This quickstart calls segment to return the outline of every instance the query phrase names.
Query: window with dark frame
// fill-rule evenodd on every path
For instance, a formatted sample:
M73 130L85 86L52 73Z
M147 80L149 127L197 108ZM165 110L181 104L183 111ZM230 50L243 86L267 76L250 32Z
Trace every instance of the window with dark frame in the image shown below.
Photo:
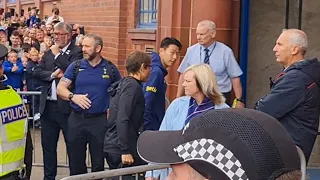
M138 28L156 28L157 26L157 13L158 5L157 0L139 0L139 19Z

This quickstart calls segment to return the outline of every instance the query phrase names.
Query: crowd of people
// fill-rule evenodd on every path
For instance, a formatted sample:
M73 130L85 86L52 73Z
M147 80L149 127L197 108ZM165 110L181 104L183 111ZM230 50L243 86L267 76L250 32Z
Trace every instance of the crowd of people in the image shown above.
M92 172L103 171L106 161L110 169L115 169L143 165L149 163L172 164L170 171L158 171L139 174L139 179L200 179L273 179L282 180L291 179L296 180L301 179L300 162L296 147L301 148L308 161L316 137L319 123L320 95L320 76L316 73L320 65L317 59L308 60L304 57L308 47L306 34L302 30L290 29L282 32L277 41L274 50L277 60L285 69L272 83L270 93L258 100L254 110L245 109L240 78L242 72L231 49L226 45L215 40L216 26L214 22L207 20L199 22L196 31L198 43L187 48L187 52L178 69L180 75L178 84L177 97L166 110L165 97L167 86L165 78L168 73L167 69L179 61L182 44L176 38L168 37L162 39L159 50L150 55L139 51L132 52L126 60L127 77L122 77L116 65L100 55L104 45L103 40L98 34L87 34L82 36L78 25L67 24L59 15L58 9L53 8L53 17L38 26L35 11L31 11L30 19L25 22L14 17L10 18L22 24L10 34L1 30L1 41L9 49L6 60L2 63L7 80L3 82L16 90L42 91L35 105L40 116L41 128L41 140L44 164L44 180L55 180L57 173L57 142L62 129L68 153L70 175L87 174L86 153L88 146L91 158ZM122 179L133 179L128 174ZM27 176L30 178L31 168ZM5 39L9 37L9 44Z

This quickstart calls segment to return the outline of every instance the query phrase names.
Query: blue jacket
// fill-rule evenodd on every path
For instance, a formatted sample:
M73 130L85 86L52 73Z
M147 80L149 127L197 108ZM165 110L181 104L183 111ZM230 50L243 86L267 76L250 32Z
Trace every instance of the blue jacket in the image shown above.
M22 88L22 83L24 72L24 68L21 59L18 59L17 63L18 69L17 71L13 72L11 71L14 65L9 61L7 59L3 64L4 72L6 75L8 79L5 81L4 82L5 85L9 85L13 88L15 89Z
M183 97L176 98L170 105L167 109L166 113L160 128L159 131L171 131L182 130L184 127L188 112L189 107L190 97L188 96L181 96ZM151 171L147 171L145 177L151 177L151 174L154 178L158 178L160 175L160 180L165 180L171 171L171 169L167 170L165 169L163 170L153 170L153 175ZM224 103L219 105L215 105L215 109L222 109L231 108L226 104Z
M272 116L278 120L286 129L291 135L296 144L302 149L307 160L308 160L311 154L317 135L319 123L320 105L320 75L319 71L320 67L320 63L316 58L311 60L307 60L295 63L283 71L278 77L274 83L269 94L259 100L256 105L255 109L259 110Z
M145 105L144 122L145 130L159 130L161 123L165 113L165 98L166 90L167 86L164 78L168 73L166 69L162 65L160 57L157 53L153 52L151 55L152 59L152 62L150 75L148 80L143 86L144 95L146 103Z

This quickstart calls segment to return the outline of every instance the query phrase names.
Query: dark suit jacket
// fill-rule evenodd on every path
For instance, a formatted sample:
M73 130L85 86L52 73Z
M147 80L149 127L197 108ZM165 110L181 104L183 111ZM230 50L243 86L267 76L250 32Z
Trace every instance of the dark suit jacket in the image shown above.
M49 87L50 89L51 87L52 82L51 75L57 67L58 68L62 70L64 73L67 68L72 62L82 58L82 52L81 48L76 46L72 44L70 44L66 52L62 55L59 55L56 60L54 57L55 57L51 51L51 50L46 51L43 56L39 64L35 69L33 74L35 78L41 81L42 87L40 99L40 113L42 114L44 111L47 99ZM57 102L61 113L70 113L71 108L70 110L69 102L65 101L58 97L58 98ZM57 85L60 79L54 79L56 81L56 85Z

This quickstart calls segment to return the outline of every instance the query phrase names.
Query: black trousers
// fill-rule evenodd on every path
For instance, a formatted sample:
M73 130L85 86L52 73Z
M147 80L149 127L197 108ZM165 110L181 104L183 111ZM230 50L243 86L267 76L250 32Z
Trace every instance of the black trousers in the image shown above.
M69 147L67 137L68 129L68 125L67 121L69 114L65 114L61 113L57 104L55 101L47 101L46 106L44 112L41 117L41 126L42 124L41 133L41 140L43 152L44 172L44 180L55 180L57 173L57 144L60 134L60 130L62 130L67 148L67 152L69 156Z
M223 93L224 96L226 100L226 104L227 104L231 107L233 103L231 99L231 92L226 92L228 93Z
M30 180L32 168L33 151L33 144L31 136L30 130L29 128L27 133L26 140L26 144L25 155L24 162L26 166L26 178L25 176L24 180Z
M109 153L105 153L105 157L108 164L110 170L122 168L131 167L135 166L146 165L147 163L143 161L140 157L134 156L134 163L130 165L123 165L122 162L121 155L117 154ZM126 175L121 178L124 180L135 180L136 178L135 179L136 174L131 174L133 175ZM137 174L139 175L138 179L141 180L145 180L145 172ZM112 177L107 180L117 180L120 178L118 177Z
M13 172L9 174L2 177L0 177L0 180L20 180L19 176L18 178L19 172L17 171L15 172Z
M107 129L107 121L106 114L101 115L97 117L84 117L83 115L72 112L68 120L68 127L69 127L68 131L68 135L70 147L70 174L72 175L83 174L87 173L86 156L87 144L89 144L89 149L91 160L92 172L104 171L104 155L103 151L104 137Z

